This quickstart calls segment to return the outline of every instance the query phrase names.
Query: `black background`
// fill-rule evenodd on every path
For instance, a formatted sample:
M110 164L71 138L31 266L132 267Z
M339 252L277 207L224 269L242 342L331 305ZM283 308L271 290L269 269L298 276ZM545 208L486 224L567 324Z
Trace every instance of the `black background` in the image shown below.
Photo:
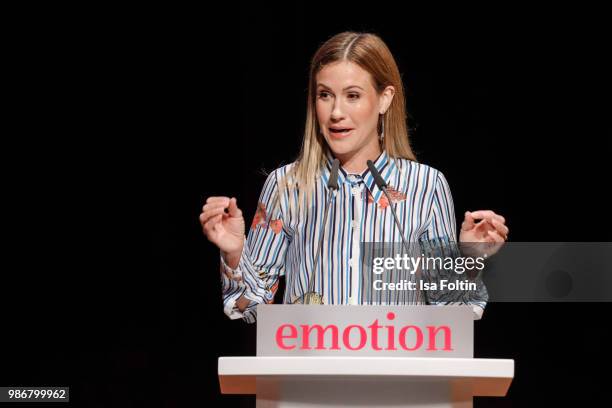
M332 35L347 29L379 33L396 58L404 81L411 125L416 128L412 144L420 161L443 171L451 187L459 223L465 210L492 209L506 217L513 241L610 241L608 193L610 66L605 61L607 31L596 10L460 10L425 14L411 7L382 9L383 5L318 4L308 2L282 8L258 4L224 5L224 9L63 10L51 21L43 9L24 12L10 39L16 56L10 60L20 75L10 79L17 89L11 109L16 120L5 142L3 169L6 199L2 296L3 344L0 385L69 385L74 406L254 406L252 397L220 396L216 372L218 356L255 355L255 326L228 319L222 312L217 249L204 238L197 218L207 196L236 196L249 225L266 172L295 159L301 142L305 113L308 61L318 46ZM476 399L475 406L563 405L581 397L596 400L605 397L607 380L597 372L610 364L608 323L611 309L608 303L489 304L482 320L475 323L475 357L515 359L516 375L507 398Z

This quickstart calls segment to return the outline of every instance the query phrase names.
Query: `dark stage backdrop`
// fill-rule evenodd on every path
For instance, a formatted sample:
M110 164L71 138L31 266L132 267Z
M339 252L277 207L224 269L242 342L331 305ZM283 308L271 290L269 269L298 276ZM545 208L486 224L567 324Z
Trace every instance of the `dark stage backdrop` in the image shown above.
M216 371L218 356L255 355L255 326L227 319L221 308L218 252L203 236L197 217L207 196L235 195L249 225L267 172L294 160L300 147L305 115L308 62L316 48L331 35L348 29L376 32L389 44L403 75L417 159L443 171L450 185L458 218L467 210L492 209L506 217L513 241L610 241L609 199L610 67L603 61L605 32L594 14L566 10L563 18L578 17L580 27L543 15L512 11L457 22L458 17L426 23L418 12L389 13L373 6L314 6L309 2L280 10L256 3L229 10L143 10L95 23L93 33L85 20L75 31L57 27L57 42L39 35L34 41L44 60L72 67L60 75L71 88L67 94L52 74L37 79L70 107L66 113L53 97L45 97L46 113L28 118L36 135L50 135L35 143L21 138L17 151L26 183L8 180L21 211L7 251L15 258L3 287L4 346L1 385L70 385L75 406L255 406L251 398L220 396ZM525 406L553 398L557 406L580 396L604 398L607 382L597 371L610 365L610 304L490 304L475 327L476 357L516 359L516 377L506 399L477 399L475 407Z

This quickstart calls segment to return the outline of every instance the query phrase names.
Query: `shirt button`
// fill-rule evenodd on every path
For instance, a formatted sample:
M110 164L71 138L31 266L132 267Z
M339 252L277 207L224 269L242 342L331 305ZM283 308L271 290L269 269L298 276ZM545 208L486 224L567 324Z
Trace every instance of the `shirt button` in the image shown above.
M349 304L352 305L357 305L357 300L355 296L351 296L350 298L349 296Z
M351 224L353 228L357 228L358 226L358 222L354 220L351 222Z

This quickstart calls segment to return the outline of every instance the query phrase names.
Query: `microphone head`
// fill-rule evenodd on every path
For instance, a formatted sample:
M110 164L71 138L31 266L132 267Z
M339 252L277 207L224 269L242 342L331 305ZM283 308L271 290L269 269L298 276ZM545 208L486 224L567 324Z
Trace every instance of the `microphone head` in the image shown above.
M338 175L340 163L338 159L334 159L332 163L332 168L331 170L329 179L327 184L329 189L337 190L338 188Z
M379 188L380 189L382 190L383 188L387 187L387 184L381 176L371 160L367 160L367 165L375 180L375 182Z

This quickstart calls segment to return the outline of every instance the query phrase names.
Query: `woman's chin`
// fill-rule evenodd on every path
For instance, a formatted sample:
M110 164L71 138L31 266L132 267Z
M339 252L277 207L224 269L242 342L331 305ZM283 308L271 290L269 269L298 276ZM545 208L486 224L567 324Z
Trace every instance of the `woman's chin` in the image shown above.
M341 155L345 155L353 151L353 146L349 144L342 143L332 142L329 146L331 150L336 156Z

